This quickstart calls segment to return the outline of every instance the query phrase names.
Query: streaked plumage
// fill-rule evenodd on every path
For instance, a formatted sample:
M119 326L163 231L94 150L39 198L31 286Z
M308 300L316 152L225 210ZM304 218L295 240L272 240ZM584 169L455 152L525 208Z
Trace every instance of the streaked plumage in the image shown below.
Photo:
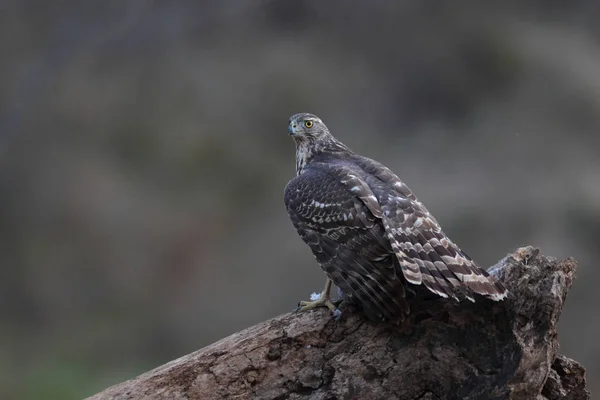
M506 289L494 280L446 236L435 219L402 181L386 167L375 161L356 154L332 136L323 122L315 115L304 113L291 116L288 130L296 145L296 164L297 176L288 183L285 190L285 204L291 219L301 238L307 243L326 274L343 292L359 302L368 314L399 322L410 312L405 297L407 284L422 284L432 292L443 297L474 300L474 294L484 295L494 300L502 300L506 295ZM328 286L322 295L328 297Z

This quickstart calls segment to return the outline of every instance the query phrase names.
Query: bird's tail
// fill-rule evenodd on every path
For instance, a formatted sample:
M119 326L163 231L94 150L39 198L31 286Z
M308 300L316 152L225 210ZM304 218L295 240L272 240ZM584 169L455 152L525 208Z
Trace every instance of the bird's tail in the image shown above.
M422 284L432 292L446 298L450 297L459 300L464 297L474 302L473 293L485 296L496 301L503 300L507 295L507 290L502 283L496 281L455 245L440 231L424 231L414 235L405 235L402 242L392 235L388 236L392 244L392 248L398 258L403 275L409 283L417 285Z

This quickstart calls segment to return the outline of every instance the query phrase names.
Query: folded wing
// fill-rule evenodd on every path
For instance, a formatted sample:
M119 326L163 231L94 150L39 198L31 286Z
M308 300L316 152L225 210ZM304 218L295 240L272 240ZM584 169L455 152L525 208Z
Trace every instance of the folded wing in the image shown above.
M354 174L351 169L341 166L315 163L302 174L290 181L285 192L285 203L292 221L302 239L309 245L317 260L326 273L338 287L361 303L366 312L391 320L401 320L409 311L405 298L405 281L402 276L397 274L399 270L399 262L392 248L390 241L386 239L382 220L383 212L374 194L363 179Z

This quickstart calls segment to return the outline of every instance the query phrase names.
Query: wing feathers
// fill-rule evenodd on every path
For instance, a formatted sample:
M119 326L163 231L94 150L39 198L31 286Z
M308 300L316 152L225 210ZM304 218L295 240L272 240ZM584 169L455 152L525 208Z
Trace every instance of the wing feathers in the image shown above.
M327 165L317 170L305 169L303 173L292 180L286 188L285 199L288 212L301 237L311 248L320 265L337 286L361 303L366 312L389 320L400 321L410 310L405 299L404 280L402 275L397 273L400 269L398 260L394 256L390 243L385 237L385 232L380 221L382 210L376 197L368 185L354 173L343 168Z
M365 181L360 178L356 175L342 170L340 174L344 173L340 180L341 183L347 187L350 192L361 200L368 209L376 218L380 218L383 214L376 197Z
M401 321L410 311L405 296L405 283L422 284L432 292L442 297L473 300L473 293L484 295L494 300L502 300L506 295L506 289L499 283L494 281L463 252L445 236L436 220L405 185L391 171L375 161L357 156L352 160L357 165L317 163L307 165L301 173L286 186L285 201L290 216L301 237L311 248L318 262L332 280L345 293L358 300L366 310L389 320Z
M506 290L501 284L490 279L487 273L482 269L445 236L436 220L410 190L391 170L377 162L361 156L354 156L355 161L367 174L378 179L368 179L371 188L378 200L383 213L382 219L386 234L400 263L403 274L407 281L414 284L423 283L429 290L442 296L455 298L464 297L473 301L473 292L498 300L506 296Z

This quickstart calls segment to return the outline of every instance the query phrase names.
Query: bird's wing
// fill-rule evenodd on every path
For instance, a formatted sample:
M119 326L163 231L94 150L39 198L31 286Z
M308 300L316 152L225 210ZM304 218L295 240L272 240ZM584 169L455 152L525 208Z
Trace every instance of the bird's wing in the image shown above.
M445 235L437 221L404 183L389 169L376 161L363 157L357 157L355 161L362 170L368 174L367 183L376 197L382 211L382 220L387 237L395 254L398 258L405 278L413 284L423 284L433 292L445 297L458 298L461 294L472 300L471 292L487 296L495 300L502 300L508 293L502 284L491 279L486 271L479 266Z
M404 281L397 273L399 263L385 234L380 218L383 212L368 185L348 168L329 164L314 164L287 184L285 192L285 203L292 221L302 239L309 245L319 263L334 283L346 293L354 297L365 307L365 311L390 319L402 320L404 314L408 314L408 306L405 300Z

